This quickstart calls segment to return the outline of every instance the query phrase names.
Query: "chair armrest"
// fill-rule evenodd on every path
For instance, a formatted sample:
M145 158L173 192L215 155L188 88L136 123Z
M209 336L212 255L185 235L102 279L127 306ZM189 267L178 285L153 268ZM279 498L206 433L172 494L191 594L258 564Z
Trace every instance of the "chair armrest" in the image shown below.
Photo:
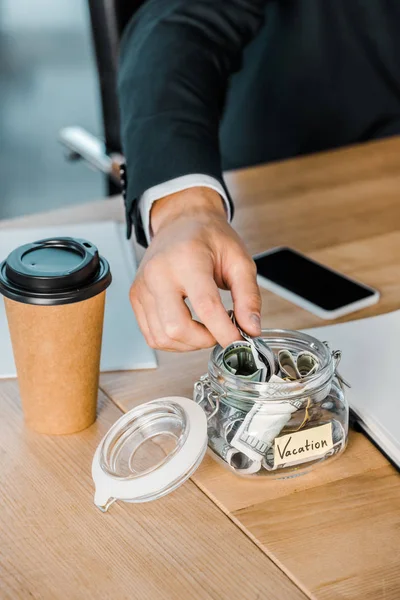
M105 144L99 139L80 127L66 127L61 130L59 134L59 141L68 151L67 157L71 160L77 160L82 159L95 169L102 172L112 179L116 183L120 184L120 166L124 161L124 157L119 154L107 154Z

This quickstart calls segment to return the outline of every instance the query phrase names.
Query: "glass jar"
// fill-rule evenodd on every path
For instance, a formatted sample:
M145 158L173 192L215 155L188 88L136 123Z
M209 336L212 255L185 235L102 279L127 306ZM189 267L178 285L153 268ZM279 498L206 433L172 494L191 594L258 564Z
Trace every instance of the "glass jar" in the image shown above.
M307 472L316 465L332 459L344 451L347 442L349 413L342 380L336 369L341 355L340 351L332 352L326 342L322 342L304 333L287 330L263 330L262 337L276 356L280 350L289 350L294 357L303 352L312 353L320 366L315 373L298 381L284 381L260 382L242 378L227 372L222 363L223 349L217 345L211 353L207 373L194 385L194 399L205 411L207 418L208 447L212 457L236 474L243 476L290 477Z
M288 350L300 370L300 354L307 359L312 353L312 361L318 368L314 373L295 381L284 381L274 376L267 382L258 382L231 374L222 363L224 350L218 345L211 353L207 373L194 385L194 399L176 396L157 399L137 406L117 420L99 444L92 462L92 474L95 485L95 505L104 512L117 500L134 503L151 501L171 492L184 483L198 468L208 447L215 459L239 476L291 477L309 470L314 466L339 455L346 446L348 431L348 407L343 389L343 381L337 373L340 351L331 352L327 344L301 332L282 330L264 330L262 336L277 358L279 350Z

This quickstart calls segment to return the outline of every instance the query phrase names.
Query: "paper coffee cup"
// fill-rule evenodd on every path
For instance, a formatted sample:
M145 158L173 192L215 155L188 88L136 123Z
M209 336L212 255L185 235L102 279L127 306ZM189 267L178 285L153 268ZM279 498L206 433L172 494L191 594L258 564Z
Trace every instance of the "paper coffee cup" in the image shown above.
M99 255L96 247L86 240L70 238L57 238L44 240L22 246L13 251L0 266L0 291L4 296L24 415L27 425L38 432L49 434L66 434L81 431L95 422L98 390L99 370L106 289L112 281L108 262Z

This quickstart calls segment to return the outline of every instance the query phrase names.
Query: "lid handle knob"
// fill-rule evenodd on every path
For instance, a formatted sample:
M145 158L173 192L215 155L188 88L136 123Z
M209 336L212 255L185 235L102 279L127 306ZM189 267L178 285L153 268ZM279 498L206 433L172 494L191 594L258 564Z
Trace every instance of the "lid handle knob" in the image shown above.
M109 508L116 500L116 498L110 497L101 490L96 489L94 497L94 503L97 508L103 512L107 512Z

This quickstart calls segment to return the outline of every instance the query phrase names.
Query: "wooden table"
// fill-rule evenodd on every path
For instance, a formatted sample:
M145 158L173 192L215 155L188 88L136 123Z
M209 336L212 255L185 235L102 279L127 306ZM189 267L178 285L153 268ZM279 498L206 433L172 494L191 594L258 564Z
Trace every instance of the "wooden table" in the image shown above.
M300 478L283 481L241 481L207 457L193 479L171 495L152 503L140 505L115 504L105 516L94 507L90 468L93 452L104 432L122 412L159 395L191 395L194 380L206 370L207 351L183 355L159 353L159 370L102 374L98 422L84 433L57 439L38 435L24 428L15 380L0 382L0 598L79 599L83 598L142 599L267 599L398 600L400 596L400 477L381 454L361 433L351 432L349 446L342 458ZM400 309L400 138L228 174L227 179L237 207L235 225L253 253L275 245L288 244L379 289L383 295L379 304L351 317L355 318ZM102 219L124 220L120 198L2 223L2 227L46 225ZM263 325L297 329L322 324L318 318L263 290Z

